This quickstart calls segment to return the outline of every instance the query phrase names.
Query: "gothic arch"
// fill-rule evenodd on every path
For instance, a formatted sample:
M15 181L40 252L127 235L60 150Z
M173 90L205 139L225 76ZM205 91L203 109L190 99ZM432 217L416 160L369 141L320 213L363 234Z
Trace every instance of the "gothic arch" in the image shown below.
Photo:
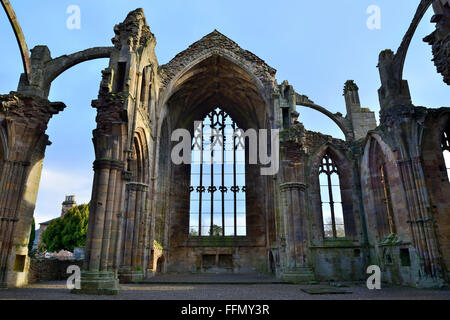
M228 74L232 72L235 79L240 79L245 84L237 87L237 94L241 94L240 89L247 88L247 95L241 95L241 101L249 101L248 95L257 96L265 107L265 111L269 117L271 112L268 107L272 99L272 92L274 92L276 87L276 81L274 77L276 71L256 56L248 51L242 49L234 42L217 31L214 31L193 44L187 49L176 56L168 63L159 67L158 72L160 79L159 110L162 115L169 101L173 96L178 94L189 81L200 78L213 68L221 66L207 66L208 62L218 60L222 66L226 65L229 71ZM230 76L227 82L233 81ZM260 118L258 123L264 123ZM232 116L238 121L237 116ZM230 110L226 110L231 114Z
M271 112L265 93L258 88L258 84L254 80L254 75L248 72L231 60L218 54L203 56L199 63L195 64L180 77L181 81L174 83L175 87L171 88L170 92L163 93L160 104L161 108L160 115L170 112L171 122L176 128L184 128L195 120L200 119L210 111L213 106L220 106L235 119L241 128L263 128L265 124L265 119L269 117ZM216 77L216 71L221 75ZM179 106L183 106L182 111Z
M397 163L399 151L394 152L382 139L378 134L373 133L368 136L361 164L361 182L368 232L369 230L369 238L376 243L393 231L401 237L408 237L405 232L408 230L407 218L409 214L407 202L399 168ZM389 216L383 216L382 213L387 214L389 209L392 220L393 230L389 230ZM384 169L381 173L381 165ZM383 178L383 184L380 184L381 180ZM382 228L383 224L386 228Z
M340 186L340 193L343 212L345 234L345 238L354 240L358 240L359 228L358 224L359 220L357 216L358 204L354 202L354 194L356 191L356 187L353 182L355 177L351 162L343 150L341 150L328 143L319 147L308 162L308 166L311 178L311 184L308 192L311 203L311 219L319 230L315 230L314 234L318 234L321 236L315 240L324 241L324 231L323 224L319 182L319 170L322 160L327 152L330 154L338 169L339 182Z

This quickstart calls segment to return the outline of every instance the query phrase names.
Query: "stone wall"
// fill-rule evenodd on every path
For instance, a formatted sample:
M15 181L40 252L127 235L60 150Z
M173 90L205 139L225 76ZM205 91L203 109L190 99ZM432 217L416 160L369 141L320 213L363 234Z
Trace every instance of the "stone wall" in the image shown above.
M30 264L28 276L28 282L33 283L47 281L54 281L65 280L71 275L67 273L67 268L72 265L76 265L82 268L83 264L83 260L70 260L48 259L36 259L32 258L34 259L30 259Z

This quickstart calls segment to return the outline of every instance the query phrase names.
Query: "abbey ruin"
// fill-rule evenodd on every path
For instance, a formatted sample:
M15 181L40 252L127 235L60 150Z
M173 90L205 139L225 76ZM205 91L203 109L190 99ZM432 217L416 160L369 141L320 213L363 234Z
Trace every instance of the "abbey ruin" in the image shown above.
M380 265L383 282L420 287L437 287L448 284L450 263L450 163L445 164L444 153L450 153L450 107L434 109L413 105L407 81L402 77L405 58L413 35L428 8L433 7L435 31L423 40L430 44L436 67L446 84L450 85L450 6L447 0L421 0L410 26L397 51L386 50L380 53L378 65L381 82L379 91L380 125L375 122L375 114L361 105L357 85L352 79L342 84L347 114L334 114L285 81L278 83L275 69L219 32L213 31L178 54L167 64L159 65L155 52L156 41L141 9L130 12L124 21L115 26L112 46L92 48L55 58L46 45L34 46L29 57L25 38L9 1L2 0L21 49L24 68L17 91L0 95L0 287L15 287L27 284L28 242L46 147L50 144L46 131L50 118L66 109L65 103L48 101L49 90L53 80L72 66L92 59L109 58L109 66L103 70L98 96L92 103L97 112L93 141L95 150L94 175L85 261L80 292L114 294L119 291L119 284L146 279L160 273L218 272L237 273L271 273L281 279L294 282L365 280L368 265ZM274 175L261 175L260 170L265 164L247 162L249 145L228 133L234 128L251 129L279 129L279 172ZM345 141L305 130L296 109L297 105L313 108L331 118L345 134ZM170 138L176 129L187 129L194 137L191 164L175 164L171 159L172 148L178 143ZM227 139L216 145L212 130L219 130ZM194 121L203 121L202 135L195 136ZM227 154L227 161L216 163L210 159Z

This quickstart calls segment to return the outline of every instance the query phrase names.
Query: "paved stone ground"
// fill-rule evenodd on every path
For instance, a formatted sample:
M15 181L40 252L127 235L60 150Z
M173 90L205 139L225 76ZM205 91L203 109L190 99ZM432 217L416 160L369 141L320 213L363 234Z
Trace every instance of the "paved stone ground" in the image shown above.
M98 296L71 294L65 286L65 282L58 281L33 284L23 288L0 290L0 300L24 300L110 300L192 300L272 300L331 300L336 299L343 300L376 300L380 299L399 300L450 300L450 290L437 290L382 286L382 290L368 290L364 284L351 284L347 287L337 288L326 284L314 285L270 284L150 284L127 284L121 285L121 293L116 296ZM332 290L342 290L352 293L342 294L331 294L311 295L301 290L310 288L326 288Z

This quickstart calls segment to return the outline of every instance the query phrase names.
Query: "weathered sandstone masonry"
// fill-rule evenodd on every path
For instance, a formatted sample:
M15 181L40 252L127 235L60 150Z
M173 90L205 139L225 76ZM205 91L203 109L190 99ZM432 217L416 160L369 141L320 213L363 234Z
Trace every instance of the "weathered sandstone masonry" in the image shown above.
M36 46L28 55L25 40L9 1L1 0L16 33L25 66L17 91L0 96L0 286L13 287L27 284L29 262L27 245L46 147L50 144L46 131L49 120L66 107L63 103L47 101L52 81L64 71L87 60L107 58L110 64L102 73L98 96L92 103L97 112L93 141L95 150L94 173L86 252L79 293L118 294L120 282L140 282L159 273L185 272L271 273L290 282L365 280L367 266L375 264L381 267L383 282L421 287L448 286L450 258L450 184L443 152L450 151L450 108L431 109L414 105L402 70L410 42L426 11L433 5L436 30L424 40L431 45L437 70L449 84L449 3L443 0L422 0L408 30L397 51L386 50L380 53L378 65L381 83L379 91L380 123L376 123L375 114L362 105L355 81L349 80L342 86L347 115L331 112L285 81L278 83L275 69L216 30L191 45L166 64L159 65L155 52L156 40L148 25L142 9L130 12L124 21L115 26L112 46L92 48L53 59L47 46ZM233 186L225 186L225 168L209 175L211 179L221 179L220 186L194 184L195 166L191 164L173 164L170 153L176 143L170 138L175 129L186 129L193 135L195 122L208 116L217 108L232 119L236 126L243 129L279 129L280 166L277 174L269 176L259 174L265 165L232 162ZM192 224L203 222L191 194L198 191L203 196L222 200L219 210L212 199L207 213L212 217L219 212L225 221L225 196L233 203L235 223L239 212L245 233L226 234L222 226L214 226L200 235L192 231ZM345 140L306 130L295 106L305 106L325 114L342 130ZM236 177L237 165L244 174L239 186ZM248 160L251 145L246 142L242 150ZM245 193L244 200L236 200Z

